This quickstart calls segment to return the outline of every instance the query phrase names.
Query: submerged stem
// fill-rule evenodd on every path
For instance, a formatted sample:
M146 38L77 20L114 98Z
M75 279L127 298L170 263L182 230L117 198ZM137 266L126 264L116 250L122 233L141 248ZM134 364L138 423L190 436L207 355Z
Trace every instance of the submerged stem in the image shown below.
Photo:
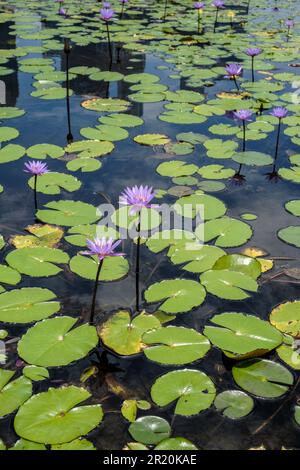
M112 51L111 47L110 34L108 22L106 21L107 36L108 44L110 58L112 61Z
M89 324L92 325L93 325L94 321L95 308L97 292L99 279L101 270L103 263L103 259L99 262L97 271L96 276L93 292L92 302L91 307L90 317Z
M234 75L233 79L236 87L239 93L240 90L235 76Z

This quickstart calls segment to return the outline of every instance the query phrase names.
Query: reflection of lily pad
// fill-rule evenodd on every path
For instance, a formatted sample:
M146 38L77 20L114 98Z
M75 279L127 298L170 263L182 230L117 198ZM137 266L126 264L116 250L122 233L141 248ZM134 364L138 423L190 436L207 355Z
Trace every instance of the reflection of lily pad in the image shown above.
M76 406L91 396L87 390L73 386L70 386L57 389L51 388L47 391L35 395L20 408L15 418L14 423L15 430L22 438L41 443L58 444L68 442L88 433L100 423L103 417L102 409L100 405Z

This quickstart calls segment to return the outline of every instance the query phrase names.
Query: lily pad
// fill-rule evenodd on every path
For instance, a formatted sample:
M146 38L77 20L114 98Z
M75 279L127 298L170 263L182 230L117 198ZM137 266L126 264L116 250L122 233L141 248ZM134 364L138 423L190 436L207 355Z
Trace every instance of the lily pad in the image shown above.
M21 158L25 155L25 148L19 145L13 144L7 144L6 146L0 149L0 163L7 163L13 161L19 160Z
M171 438L165 439L158 444L155 448L154 450L167 451L177 450L181 451L185 451L198 450L198 448L190 441L184 438L180 437L174 437L176 438Z
M44 222L65 226L72 226L86 224L96 222L101 216L100 211L95 207L89 204L79 201L59 200L61 201L54 201L47 203L44 207L47 209L41 209L37 211L36 215L38 219Z
M55 159L62 157L65 154L64 149L56 145L50 144L37 144L28 148L26 151L27 156L36 159L42 160L47 158L48 156Z
M79 157L88 157L92 158L97 157L101 157L108 154L112 152L114 148L114 144L112 142L95 140L86 140L74 142L65 147L65 151L68 153L77 153Z
M69 258L68 254L58 249L43 247L32 247L28 248L23 248L15 250L9 253L6 258L6 262L13 268L22 273L34 277L46 277L58 274L63 269L57 266L57 264L63 264L68 262Z
M37 178L37 183L36 188L37 192L40 192L45 194L56 195L61 193L61 189L70 192L76 191L80 188L82 183L75 177L71 175L63 173L53 172L49 172L42 175ZM29 179L28 184L33 190L34 187L34 177Z
M86 324L73 328L77 321L76 318L61 316L39 322L29 329L22 337L18 344L18 352L20 357L30 364L45 367L54 367L66 365L84 357L97 345L98 341L96 330L93 326Z
M283 366L273 361L262 359L250 359L246 361L243 361L234 366L232 370L234 381L242 388L248 392L256 396L266 398L276 398L285 394L293 383L293 375Z
M8 323L32 323L30 322L41 320L50 316L57 312L60 307L60 303L54 300L56 296L53 292L47 289L36 287L26 287L28 288L16 289L0 294L0 321Z
M185 176L189 176L193 174L197 171L198 167L196 165L192 164L188 164L182 161L178 161L174 160L173 161L165 162L160 164L156 169L157 173L163 176L176 177Z
M283 241L298 248L300 248L300 226L290 226L279 230L278 235L279 238Z
M162 134L143 134L135 137L134 136L134 141L142 145L152 146L163 145L164 145L170 142L170 140L166 135Z
M32 385L31 381L24 377L20 377L16 379L11 380L15 374L15 371L0 369L0 417L6 416L16 410L20 406L31 396L32 392Z
M81 102L81 106L84 108L92 111L103 112L121 112L125 111L129 108L130 104L128 101L120 99L114 98L95 98Z
M296 338L300 337L300 301L296 300L286 302L279 305L273 309L270 315L270 321L277 329L286 334L288 334Z
M143 342L147 345L143 352L148 359L162 364L175 365L179 365L191 363L205 356L210 348L210 343L203 335L192 329L181 327L170 326L166 327L162 327L145 333L142 337Z
M248 224L237 219L231 218L226 216L205 222L204 226L200 225L196 228L195 234L199 239L204 238L203 242L207 242L215 240L215 245L221 247L234 247L242 245L248 241L251 237L253 232L251 228Z
M260 166L271 165L273 162L273 158L269 155L264 153L253 151L244 151L246 152L235 153L232 157L232 159L238 163L250 166Z
M132 319L128 311L122 310L110 317L108 321L101 325L99 329L99 335L104 344L109 348L118 354L127 356L139 353L144 349L145 345L142 338L144 333L150 330L159 328L161 325L158 319L156 319L153 315L149 315L142 313Z
M232 419L238 419L246 416L253 410L254 406L254 402L252 398L245 393L241 391L235 390L227 390L217 395L214 404L217 410L221 412L223 416Z
M210 407L215 398L216 390L212 380L204 373L198 370L183 369L169 372L158 378L152 386L151 391L151 398L158 406L163 407L176 401L175 412L176 415L189 416L197 414Z
M99 281L112 281L120 279L126 276L129 270L129 266L128 262L126 258L117 256L117 257L110 256L104 259L100 274ZM86 279L95 280L98 267L98 261L97 257L89 257L77 255L70 259L70 270L75 273L81 277Z
M173 280L165 280L153 284L147 288L144 294L146 301L150 303L163 301L159 308L161 311L172 314L184 312L188 311L202 304L205 298L205 290L202 285L195 281L184 279L175 279Z
M103 414L101 405L94 405L76 406L80 403L88 399L91 395L87 390L73 386L58 388L50 388L46 391L35 395L20 408L14 420L14 425L16 433L25 439L39 443L58 444L69 442L79 437L88 433L102 422Z
M240 272L237 272L229 270L209 270L200 275L200 279L201 283L209 293L228 300L240 300L248 298L249 296L248 292L256 292L258 288L257 282L249 276Z
M164 419L160 417L154 416L143 416L145 417L138 418L135 422L131 424L129 428L129 432L134 439L144 444L156 444L169 437L171 433L171 428L168 422Z
M33 366L35 365L28 365L30 366L25 366L23 370L23 375L29 379L33 381L40 381L49 378L49 373L47 369L43 367Z

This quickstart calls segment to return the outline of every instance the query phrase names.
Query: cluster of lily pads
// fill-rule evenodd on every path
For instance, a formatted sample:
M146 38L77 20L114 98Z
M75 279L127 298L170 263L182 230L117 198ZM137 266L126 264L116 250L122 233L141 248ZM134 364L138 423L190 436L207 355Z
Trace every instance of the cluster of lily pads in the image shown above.
M295 150L282 158L282 134L296 148L300 142L300 106L292 87L297 80L299 28L293 6L284 1L278 11L272 1L241 1L238 9L217 0L204 6L187 1L173 2L113 1L99 12L99 1L17 1L0 2L0 23L14 22L9 34L22 40L39 41L39 45L0 49L0 75L4 77L15 72L4 64L17 59L18 71L33 76L31 96L39 100L66 100L68 110L73 96L72 81L80 77L108 84L108 94L104 97L82 98L82 112L92 111L98 120L94 127L81 127L79 138L74 140L70 127L66 146L33 141L29 148L11 142L19 137L19 129L4 125L8 119L24 119L25 109L0 105L0 164L8 164L26 156L26 170L33 174L27 183L35 194L35 215L37 222L26 227L26 233L1 240L1 249L10 248L0 267L0 339L10 348L15 339L13 328L25 327L12 355L13 363L0 369L0 418L14 414L14 430L19 438L12 446L0 439L0 449L61 450L93 450L92 431L105 425L106 405L91 392L106 351L119 359L135 360L137 355L150 363L168 367L152 383L148 395L133 394L124 397L117 385L110 390L121 399L118 411L129 424L126 449L193 450L199 446L176 434L176 428L160 415L162 409L171 409L174 416L191 417L212 408L228 419L241 419L250 414L259 400L280 398L293 393L298 383L296 375L300 368L300 356L297 346L300 330L300 299L287 300L271 310L266 320L239 310L212 314L203 329L180 326L182 315L193 310L199 315L207 298L241 302L257 292L275 263L264 251L247 245L253 234L251 223L257 215L247 212L235 219L222 199L210 193L222 192L230 182L241 184L247 179L247 167L271 169L265 175L271 180L300 184L300 156ZM66 171L86 173L98 171L114 156L115 145L129 139L138 151L143 145L167 159L156 166L156 171L162 182L171 177L172 187L155 189L158 204L169 196L175 213L196 221L199 206L205 206L204 219L191 231L175 229L162 230L159 208L149 206L150 198L133 212L135 189L125 190L126 203L111 216L114 229L101 224L103 215L95 205L71 197L63 198L65 192L77 193L83 181ZM138 229L138 236L134 241L137 262L146 253L158 259L164 255L177 273L176 277L147 283L140 303L139 280L137 276L137 302L134 310L127 305L115 312L95 315L98 283L118 281L128 276L131 266L125 255L113 256L121 229ZM95 283L90 322L60 313L61 303L53 290L38 286L38 280L62 274L67 270L82 279ZM122 73L113 70L116 49L114 43L135 55L149 53L166 61L158 70L169 73L170 80L184 80L184 89L169 88L155 73ZM72 54L72 45L85 46L107 42L110 59L109 70L85 66L67 67L66 71L56 70L54 59L41 54L56 51ZM170 125L175 139L164 133L137 133L135 128L144 125L144 119L129 113L133 103L162 103L157 119ZM230 362L234 388L219 390L217 382L201 369L212 349L217 349ZM75 380L60 388L51 383L53 371L80 361L88 361L92 354L99 355L99 364L90 366ZM285 202L285 210L295 217L295 225L279 228L278 239L300 249L300 199ZM127 99L109 97L109 85L113 82L129 84ZM252 142L269 141L268 153L251 150ZM108 239L111 247L102 258L97 255L97 248ZM292 413L296 424L300 425L300 406L293 400ZM63 172L50 170L53 158L67 167ZM62 198L38 204L38 193ZM37 281L35 287L17 287L29 277ZM198 160L189 163L189 156L197 152ZM139 187L137 196L143 199L145 188ZM47 384L41 392L38 386L43 380ZM145 234L150 230L157 230L149 238ZM141 267L137 264L135 274L139 275ZM201 165L202 156L209 161ZM204 122L208 131L202 132Z

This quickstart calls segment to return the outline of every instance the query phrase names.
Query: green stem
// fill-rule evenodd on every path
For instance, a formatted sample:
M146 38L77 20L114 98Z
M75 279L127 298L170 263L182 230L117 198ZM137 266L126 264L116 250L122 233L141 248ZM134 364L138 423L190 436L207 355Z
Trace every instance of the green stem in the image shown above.
M136 306L136 311L139 312L140 310L139 302L140 294L139 290L140 272L140 244L141 240L140 233L140 212L139 214L139 220L137 228L138 237L137 239L136 258Z
M97 271L96 276L93 292L92 302L91 307L90 317L89 324L92 325L94 324L95 307L96 301L97 292L99 279L101 270L103 263L103 259L99 262Z

